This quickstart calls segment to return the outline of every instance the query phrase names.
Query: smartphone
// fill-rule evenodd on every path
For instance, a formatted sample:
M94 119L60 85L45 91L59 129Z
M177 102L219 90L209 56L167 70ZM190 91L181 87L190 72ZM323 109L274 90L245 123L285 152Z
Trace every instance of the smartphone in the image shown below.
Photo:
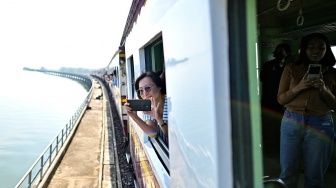
M131 111L150 111L151 109L151 101L147 99L128 99L127 102L129 103L129 107L133 110Z
M315 78L319 78L320 76L321 69L322 65L320 64L311 64L309 65L308 74L308 79Z

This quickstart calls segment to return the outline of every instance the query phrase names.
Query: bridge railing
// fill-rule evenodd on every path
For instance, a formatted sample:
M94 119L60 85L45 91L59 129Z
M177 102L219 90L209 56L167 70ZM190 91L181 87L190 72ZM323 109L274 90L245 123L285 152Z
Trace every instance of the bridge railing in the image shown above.
M62 130L58 133L54 140L50 143L27 172L15 187L15 188L24 187L30 188L33 187L38 187L44 179L46 175L50 172L52 165L58 161L54 161L59 158L60 154L62 154L64 150L64 147L69 140L73 135L74 131L79 123L88 105L88 101L89 101L92 95L93 88L92 86L85 99Z

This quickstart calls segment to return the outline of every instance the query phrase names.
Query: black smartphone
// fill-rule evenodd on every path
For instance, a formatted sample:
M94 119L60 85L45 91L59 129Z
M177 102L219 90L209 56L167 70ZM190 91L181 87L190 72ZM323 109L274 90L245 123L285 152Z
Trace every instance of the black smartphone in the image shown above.
M129 103L129 107L133 110L131 111L150 111L151 109L151 101L147 99L128 99L127 102Z
M308 76L309 80L311 78L318 78L320 77L321 67L322 67L321 64L311 64L310 63L308 72Z

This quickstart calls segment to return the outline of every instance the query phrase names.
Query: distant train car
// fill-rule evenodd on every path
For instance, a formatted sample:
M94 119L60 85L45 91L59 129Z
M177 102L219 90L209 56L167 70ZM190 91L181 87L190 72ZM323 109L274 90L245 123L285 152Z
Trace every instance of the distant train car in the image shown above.
M127 124L128 126L128 117L123 106L123 105L126 101L127 95L127 81L126 77L125 60L125 53L123 48L119 48L115 53L112 58L108 66L108 67L111 72L110 76L111 75L113 75L110 86L117 108L120 118L122 121L121 125L122 123L125 138L127 139L129 134Z
M121 40L119 49L113 57L108 67L116 71L118 82L112 89L125 129L125 136L128 137L131 157L138 187L263 187L265 176L277 177L277 175L265 173L261 136L261 119L259 75L261 63L272 59L272 53L276 45L282 42L290 43L294 54L298 54L300 38L310 32L322 32L328 36L332 44L336 45L336 14L332 14L336 7L336 1L328 0L314 0L310 1L290 0L286 1L266 0L251 1L247 0L185 0L181 1L173 0L158 1L152 0L133 0ZM132 119L127 117L123 107L126 98L131 99L137 98L133 82L140 74L147 71L164 72L168 102L169 136L160 135L156 138L149 138ZM137 112L141 118L143 112Z

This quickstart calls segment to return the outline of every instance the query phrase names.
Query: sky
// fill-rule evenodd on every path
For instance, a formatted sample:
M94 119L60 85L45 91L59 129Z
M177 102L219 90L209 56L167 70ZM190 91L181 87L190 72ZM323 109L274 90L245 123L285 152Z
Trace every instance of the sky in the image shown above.
M44 67L50 69L58 69L61 67L71 67L75 68L79 67L93 69L99 69L107 66L119 45L132 0L0 0L0 70L17 69L22 69L23 67L38 68Z
M33 68L39 68L44 67L48 69L58 69L62 67L84 68L95 69L106 67L109 63L114 53L118 49L132 0L0 0L0 70L26 67Z

